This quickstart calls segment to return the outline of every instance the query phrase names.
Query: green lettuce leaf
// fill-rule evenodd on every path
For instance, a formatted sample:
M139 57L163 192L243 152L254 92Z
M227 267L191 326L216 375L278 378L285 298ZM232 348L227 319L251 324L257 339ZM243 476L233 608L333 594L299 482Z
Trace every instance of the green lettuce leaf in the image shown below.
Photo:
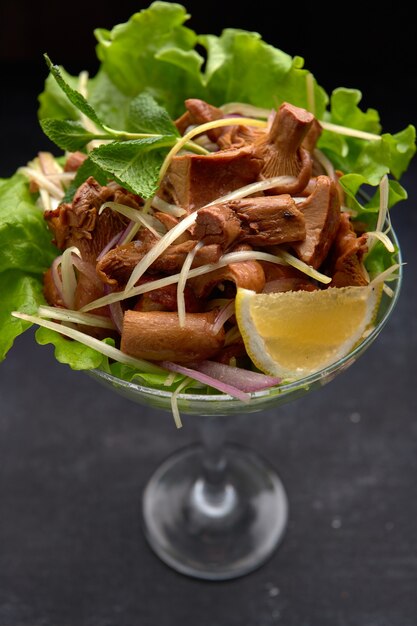
M363 178L363 182L370 185L378 185L382 177L386 174L392 174L395 178L400 179L416 151L416 132L414 126L410 125L400 132L393 134L386 133L380 134L382 128L378 112L373 109L361 110L359 105L362 98L361 92L353 89L338 88L333 91L330 100L330 109L326 113L323 119L330 123L373 134L375 139L364 139L340 135L325 129L318 142L318 147L325 152L334 165L344 173L357 173Z
M362 111L359 106L362 96L361 92L357 89L337 88L332 93L330 100L330 113L329 120L333 123L362 130L367 132L379 134L381 130L380 118L378 112L372 108Z
M0 273L0 290L1 296L0 319L0 362L4 359L7 353L12 346L15 339L29 328L31 324L20 319L14 317L10 314L16 310L30 314L35 313L40 305L45 303L42 291L42 283L38 277L27 274L23 271L15 269L10 269Z
M74 370L89 370L98 368L126 381L148 386L167 391L173 391L176 387L185 377L179 374L176 374L170 386L165 385L166 380L169 373L167 372L161 374L145 372L139 372L134 368L118 362L109 363L108 357L81 343L69 339L52 330L42 327L38 327L35 333L35 339L39 345L52 345L54 348L54 355L58 362L67 365ZM114 339L108 338L102 341L114 346ZM22 320L16 320L16 322L22 322Z
M378 241L367 255L364 262L367 270L371 279L375 277L392 266L397 263L397 254L398 250L396 249L394 253L389 252L383 244Z
M70 340L58 333L44 327L39 327L35 334L36 341L41 345L51 344L55 347L54 354L56 359L61 363L69 365L73 370L85 370L103 367L108 370L108 358L95 350L77 341Z
M161 374L157 374L144 372L140 372L136 369L127 365L118 362L114 362L109 365L109 373L116 377L127 381L168 391L173 391L176 387L185 377L183 374L175 374L171 385L166 385L165 383L169 374L168 372Z
M98 29L94 32L98 41L97 55L105 72L122 93L133 97L143 91L149 91L159 101L164 103L173 117L184 109L184 94L199 98L202 94L201 76L198 70L204 61L194 49L197 42L197 36L192 30L182 25L189 17L184 7L176 3L154 2L150 7L133 15L128 22L115 26L112 30Z
M298 106L308 108L307 82L306 78L309 72L303 68L304 60L300 57L292 57L284 52L264 42L258 33L234 29L225 29L219 38L213 35L201 36L198 41L207 49L207 61L204 82L206 88L205 99L217 105L235 101L246 102L260 107L275 108L286 100ZM327 101L326 92L314 82L315 113L319 118L323 115Z
M346 205L353 210L355 219L367 224L368 229L372 230L375 228L380 204L379 200L380 196L379 182L372 185L369 183L369 179L361 174L351 173L340 177L339 181L346 194ZM400 201L407 199L407 191L401 186L399 182L389 178L388 183L389 187L388 202L388 208L390 209Z
M117 88L103 68L100 68L96 75L88 80L88 101L106 125L115 128L130 130L128 121L129 115L129 109L132 98L126 95Z
M184 110L184 99L191 97L200 97L216 105L234 101L240 101L264 107L275 107L285 100L304 107L308 104L306 77L309 72L303 68L303 58L291 56L263 41L258 33L235 29L225 29L219 37L212 35L198 35L182 25L189 16L183 6L174 3L154 2L150 7L133 15L127 23L115 26L111 31L99 29L94 32L98 40L97 53L102 68L120 91L133 97L146 90L166 106L173 118L181 115ZM319 118L324 112L328 97L324 90L313 80L314 89L315 111ZM206 50L206 63L204 68L204 58L194 50L198 43Z
M10 269L18 269L28 274L42 274L50 265L57 254L57 249L51 244L51 234L48 230L42 212L36 205L35 198L29 191L27 179L21 173L17 173L2 184L0 199L0 272Z
M389 203L390 208L408 196L398 181L416 152L416 134L413 125L393 134L385 132L377 111L373 108L361 109L361 92L352 89L338 88L329 97L298 56L293 57L263 41L258 33L228 28L219 35L198 34L184 25L189 16L181 4L157 1L110 30L95 30L100 67L96 75L87 82L87 98L78 93L79 78L72 76L59 66L52 66L39 101L38 115L46 132L64 150L81 148L92 136L83 119L85 114L114 141L94 149L79 170L65 197L68 201L76 187L91 174L103 185L112 177L132 191L148 198L155 192L160 166L168 148L175 143L177 133L172 121L183 113L185 98L201 98L216 105L240 100L263 108L276 108L283 100L312 110L320 121L357 130L369 134L366 139L324 130L319 141L319 147L342 173L341 182L346 194L346 204L356 211L356 218L373 228L379 205L379 183L384 175L389 174ZM18 173L8 180L0 181L0 286L2 297L0 320L0 359L4 357L14 338L28 327L27 323L11 318L10 311L17 310L33 313L43 301L42 276L58 252L51 243L51 236L25 177ZM41 328L36 336L40 343L54 343L58 359L76 369L100 367L124 377L137 376L108 362L101 354ZM376 271L389 266L392 257L378 241L367 259L370 268ZM131 134L155 132L159 137L137 138ZM164 388L162 380L144 378L146 383Z
M394 134L384 133L379 141L368 142L363 148L359 155L354 170L362 172L363 176L367 177L370 184L375 183L377 184L384 174L391 173L395 178L399 179L408 167L410 161L416 150L416 131L414 126L409 125L404 130Z
M157 1L134 15L126 23L117 25L112 30L96 29L97 54L101 64L96 77L88 82L89 101L99 119L111 126L128 131L142 129L137 111L144 113L141 98L152 96L163 106L174 119L184 112L184 99L191 97L201 98L215 105L236 101L244 102L265 108L275 108L284 101L313 110L317 118L337 126L344 126L370 134L373 140L345 136L330 130L323 130L318 145L342 173L358 173L366 179L368 185L377 185L385 173L399 179L407 167L416 150L415 128L411 126L394 134L383 132L378 112L373 108L361 110L362 93L356 89L336 88L329 97L311 73L304 66L304 60L298 56L293 57L264 41L259 33L227 28L219 35L198 35L183 24L190 17L180 4ZM71 103L64 105L62 92L48 78L39 113L41 119L54 116L61 120L68 106L67 120L77 119ZM56 77L63 76L65 89L75 102L73 90L77 79L55 69ZM205 60L196 50L197 45L205 50ZM78 141L77 128L73 127L74 141ZM162 134L166 134L165 120Z
M11 316L11 312L16 310L30 314L35 312L40 304L45 303L43 295L43 273L51 264L58 252L51 242L51 235L48 231L42 212L36 205L34 197L29 191L27 179L22 175L17 173L9 179L1 181L0 208L0 292L1 296L0 319L0 362L13 344L15 338L31 325Z

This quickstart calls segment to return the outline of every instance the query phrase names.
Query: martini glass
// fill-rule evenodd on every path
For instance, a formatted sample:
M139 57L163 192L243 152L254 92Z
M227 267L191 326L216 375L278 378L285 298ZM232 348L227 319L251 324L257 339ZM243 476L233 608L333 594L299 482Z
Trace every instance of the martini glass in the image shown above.
M178 395L178 406L181 414L194 415L200 427L200 441L194 445L181 449L167 459L157 468L144 489L142 505L143 528L150 546L160 559L180 573L196 578L210 580L223 580L236 578L257 569L273 554L284 536L288 517L288 500L284 485L275 470L254 450L224 442L226 422L233 416L275 408L323 386L354 363L377 337L387 322L398 300L402 278L401 259L398 251L397 261L400 265L397 278L390 283L391 295L383 293L374 327L360 344L349 354L322 370L300 380L251 394L249 405L225 394L204 395L185 393ZM122 380L102 371L96 370L89 373L102 383L131 400L160 410L171 411L171 393ZM395 235L391 230L391 238L399 250Z

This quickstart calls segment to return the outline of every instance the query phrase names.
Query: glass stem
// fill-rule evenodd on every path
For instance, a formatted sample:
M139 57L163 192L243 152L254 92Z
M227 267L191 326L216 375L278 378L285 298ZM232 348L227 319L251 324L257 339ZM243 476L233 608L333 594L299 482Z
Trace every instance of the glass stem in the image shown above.
M209 417L204 422L201 429L201 440L203 448L203 475L206 483L214 489L219 486L223 485L225 481L226 467L226 458L224 453L225 433L225 427L224 418L214 417Z
M236 490L227 480L227 461L224 449L225 433L225 421L220 417L209 417L204 422L201 431L201 440L203 449L202 456L202 471L201 475L194 484L192 491L192 504L199 516L211 519L228 517L235 508L237 500Z

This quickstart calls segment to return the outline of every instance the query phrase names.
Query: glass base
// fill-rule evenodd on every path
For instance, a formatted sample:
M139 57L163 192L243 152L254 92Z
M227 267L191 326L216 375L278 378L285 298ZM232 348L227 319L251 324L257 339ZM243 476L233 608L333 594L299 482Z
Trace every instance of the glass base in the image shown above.
M226 445L224 449L225 467L220 485L207 480L203 468L203 447L193 446L179 452L166 460L151 477L143 495L143 518L146 537L151 547L161 560L180 573L196 578L211 580L223 580L235 578L253 571L265 562L275 551L285 531L288 515L288 503L284 487L273 469L253 451L233 445Z

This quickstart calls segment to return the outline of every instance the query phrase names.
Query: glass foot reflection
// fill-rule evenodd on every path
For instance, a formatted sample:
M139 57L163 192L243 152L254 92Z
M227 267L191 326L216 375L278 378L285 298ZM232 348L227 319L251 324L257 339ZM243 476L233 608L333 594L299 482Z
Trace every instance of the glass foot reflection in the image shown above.
M145 532L150 546L165 563L181 573L202 579L221 580L236 578L252 571L262 564L272 555L284 534L288 513L288 503L284 488L274 469L251 450L233 445L225 445L220 463L224 463L224 467L212 472L207 467L203 446L196 445L181 451L165 461L151 478L145 490L143 500L143 511Z

